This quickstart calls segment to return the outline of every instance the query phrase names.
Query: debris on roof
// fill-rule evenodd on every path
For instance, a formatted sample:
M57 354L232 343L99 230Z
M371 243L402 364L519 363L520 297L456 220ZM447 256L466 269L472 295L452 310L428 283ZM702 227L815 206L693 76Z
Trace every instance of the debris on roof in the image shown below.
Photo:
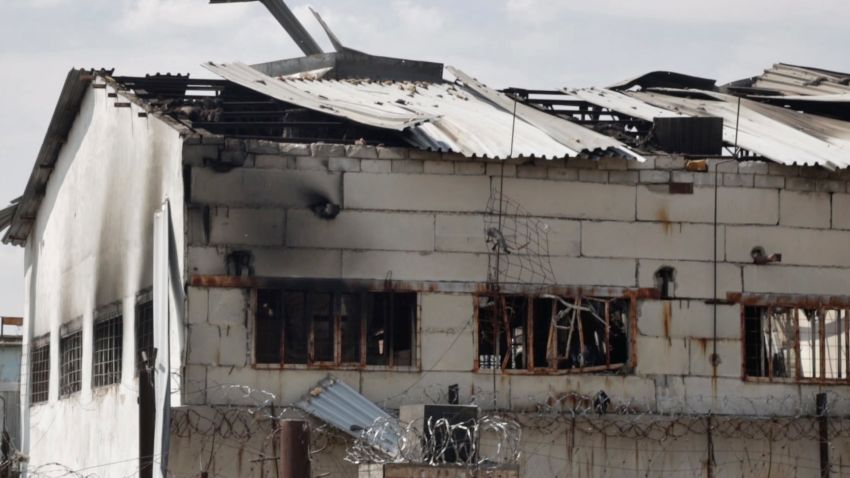
M718 117L724 120L723 136L727 145L735 145L757 155L783 164L816 165L831 169L841 169L850 166L850 123L799 112L715 92L694 91L700 96L712 99L698 99L686 97L689 90L658 92L654 91L621 93L609 90L587 89L570 91L574 95L594 105L651 122L658 117L680 115L694 117Z
M723 87L738 94L776 96L819 96L842 95L850 94L850 74L815 68L778 63L766 70L762 75L733 82Z
M242 63L218 64L210 62L205 67L229 81L285 103L328 115L346 119L364 125L402 133L407 142L420 149L459 153L467 157L504 158L530 157L547 159L595 155L621 155L640 160L640 156L622 143L565 120L517 103L517 118L514 122L514 101L502 93L488 88L456 70L452 70L461 82L400 82L360 80L314 80L274 78Z

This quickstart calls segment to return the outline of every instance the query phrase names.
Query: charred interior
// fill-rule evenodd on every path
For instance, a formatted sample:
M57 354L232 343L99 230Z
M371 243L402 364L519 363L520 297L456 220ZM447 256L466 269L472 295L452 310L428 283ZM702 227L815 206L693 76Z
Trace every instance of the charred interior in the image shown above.
M547 295L536 297L513 295L479 296L478 309L478 369L489 369L523 371L547 371L600 372L620 369L628 364L630 336L630 299L606 299L587 297L565 298Z
M130 91L148 104L155 111L163 113L183 123L192 129L234 138L259 139L298 143L332 142L347 144L362 144L394 146L408 145L399 134L380 129L358 124L346 119L321 113L286 103L225 80L190 79L189 75L156 74L143 77L118 76L114 78L122 88Z
M552 114L590 128L598 132L617 139L628 145L636 147L645 147L653 127L653 122L626 115L617 112L576 98L560 90L549 90L510 88L502 91L522 102Z

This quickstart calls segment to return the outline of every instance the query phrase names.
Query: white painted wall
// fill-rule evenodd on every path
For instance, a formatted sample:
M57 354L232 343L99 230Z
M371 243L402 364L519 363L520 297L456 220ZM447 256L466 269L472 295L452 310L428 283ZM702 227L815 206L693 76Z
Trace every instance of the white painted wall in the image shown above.
M152 214L166 199L171 200L181 265L183 245L182 139L176 130L153 116L139 117L139 107L113 107L114 102L126 102L126 98L108 98L108 89L90 89L85 96L79 114L56 163L27 246L25 259L27 291L24 350L28 353L31 340L51 334L50 401L29 407L29 383L23 385L24 452L30 455L29 470L38 470L42 464L55 461L76 469L89 468L99 476L125 476L138 469L138 419L134 313L137 293L152 286ZM92 391L92 322L95 309L120 301L124 312L123 377L120 384ZM60 326L71 321L81 321L83 332L82 391L62 400L58 395ZM25 352L24 381L29 379L28 356Z

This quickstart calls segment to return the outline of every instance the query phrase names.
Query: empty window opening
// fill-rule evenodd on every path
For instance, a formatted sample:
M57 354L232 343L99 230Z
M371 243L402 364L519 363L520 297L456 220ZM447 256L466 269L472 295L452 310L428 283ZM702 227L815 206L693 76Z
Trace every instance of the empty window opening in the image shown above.
M110 319L96 322L94 326L93 359L92 364L93 370L92 381L94 388L119 383L121 379L123 346L123 319L121 315Z
M417 298L416 293L372 292L335 292L262 289L257 291L255 358L257 363L266 364L330 366L413 366L416 324Z
M149 361L148 366L153 367L154 354L153 325L153 301L147 301L136 305L136 322L135 326L136 332L135 338L136 340L136 371L137 373L144 364L145 357Z
M823 308L817 309L807 309L791 307L744 307L744 343L745 369L747 376L775 379L814 380L847 380L850 367L850 324L847 310Z
M628 362L629 324L630 299L568 298L549 296L530 298L523 296L498 296L494 297L479 297L478 314L478 355L479 369L574 371L601 371L621 368Z
M44 345L35 347L32 352L31 375L31 403L38 403L47 401L49 397L49 383L50 361L50 347L48 343Z
M671 267L665 266L658 269L655 274L655 287L659 290L661 299L665 299L673 297L675 294L675 269Z
M413 366L413 345L416 310L416 294L388 293L370 293L365 296L366 328L366 365L397 366Z
M479 297L479 368L490 369L498 368L516 370L525 369L527 362L527 332L529 323L528 310L530 302L526 297L520 296Z
M60 343L60 396L65 397L81 390L81 371L82 349L82 332L80 331L61 338Z

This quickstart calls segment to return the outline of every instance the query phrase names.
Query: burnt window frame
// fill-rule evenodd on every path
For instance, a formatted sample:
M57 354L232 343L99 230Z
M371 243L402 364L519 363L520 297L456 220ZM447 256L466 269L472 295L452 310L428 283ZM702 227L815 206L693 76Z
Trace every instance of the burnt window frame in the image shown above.
M92 327L92 342L91 381L93 390L121 383L123 370L124 334L124 321L122 303L116 303L100 309L94 314L95 318Z
M339 283L323 281L296 281L289 285L278 285L252 288L251 294L252 326L252 363L254 368L265 369L310 369L421 371L421 296L417 291L405 290L382 289L377 287L354 287ZM331 319L333 352L333 360L315 360L315 328L312 322L306 325L306 359L299 363L286 360L286 325L284 317L278 325L271 318L267 324L261 325L260 313L261 309L260 296L266 293L277 293L278 311L283 313L288 294L300 294L304 296L303 307L304 318L309 315L309 296L330 295L330 309L333 316ZM375 363L369 359L368 349L369 343L368 337L369 319L372 315L366 309L372 304L370 297L383 296L388 297L405 295L412 303L406 305L412 306L410 357L409 364L397 364L397 354L393 351L391 342L385 349L386 360L382 363ZM343 356L343 335L341 313L343 297L357 297L356 307L359 324L358 339L358 361L347 361ZM269 332L260 328L272 326L271 333L280 333L278 362L259 356L257 340L259 333ZM390 321L390 328L397 321Z
M477 294L474 301L474 321L475 325L474 346L474 371L481 373L493 373L524 374L567 375L601 373L610 373L634 370L637 364L635 341L637 330L637 302L640 291L625 290L621 295L603 296L578 292L550 294L505 293L495 297L512 298L524 298L527 304L523 350L525 366L521 368L511 368L506 365L511 355L506 355L499 367L494 368L482 366L481 343L482 324L481 319L481 300L493 300L495 295L487 293ZM535 344L535 303L544 300L552 300L553 311L556 306L553 295L576 304L588 300L606 303L622 301L626 322L624 327L626 348L623 353L625 360L614 363L611 360L611 347L606 348L606 365L596 365L561 368L557 362L553 366L551 362L542 366L537 363ZM607 330L610 338L610 307L606 307L608 321ZM547 345L546 356L550 352ZM577 322L581 329L581 321Z
M134 333L133 344L134 348L135 376L138 378L142 364L142 351L146 352L149 360L153 360L154 348L154 307L152 291L146 290L137 295L134 307Z
M82 386L83 338L83 332L81 328L63 335L59 338L59 398L66 398L70 397L77 393L81 392ZM68 368L73 365L73 369Z
M30 359L30 406L48 402L50 397L51 344L49 335L32 341Z
M750 297L740 295L732 296L740 307L741 347L741 372L743 381L763 383L815 384L850 384L850 298L840 297L813 298L809 296L768 296ZM752 330L747 321L756 320L752 313L757 310L763 311L758 319L762 331L757 333L763 334L764 320L765 314L774 310L778 312L791 311L795 314L793 341L793 373L789 376L782 376L782 372L777 372L777 362L769 358L761 361L758 372L754 373L755 365L751 361L752 350L751 345ZM813 323L823 319L826 311L839 311L838 326L842 329L838 335L838 377L827 377L825 356L828 348L825 341L825 327L817 326L819 343L816 352L820 357L811 361L818 364L818 371L807 377L803 371L800 322L811 316ZM774 336L771 332L773 323L769 322L768 358L772 356ZM760 341L758 355L762 355L764 343Z

